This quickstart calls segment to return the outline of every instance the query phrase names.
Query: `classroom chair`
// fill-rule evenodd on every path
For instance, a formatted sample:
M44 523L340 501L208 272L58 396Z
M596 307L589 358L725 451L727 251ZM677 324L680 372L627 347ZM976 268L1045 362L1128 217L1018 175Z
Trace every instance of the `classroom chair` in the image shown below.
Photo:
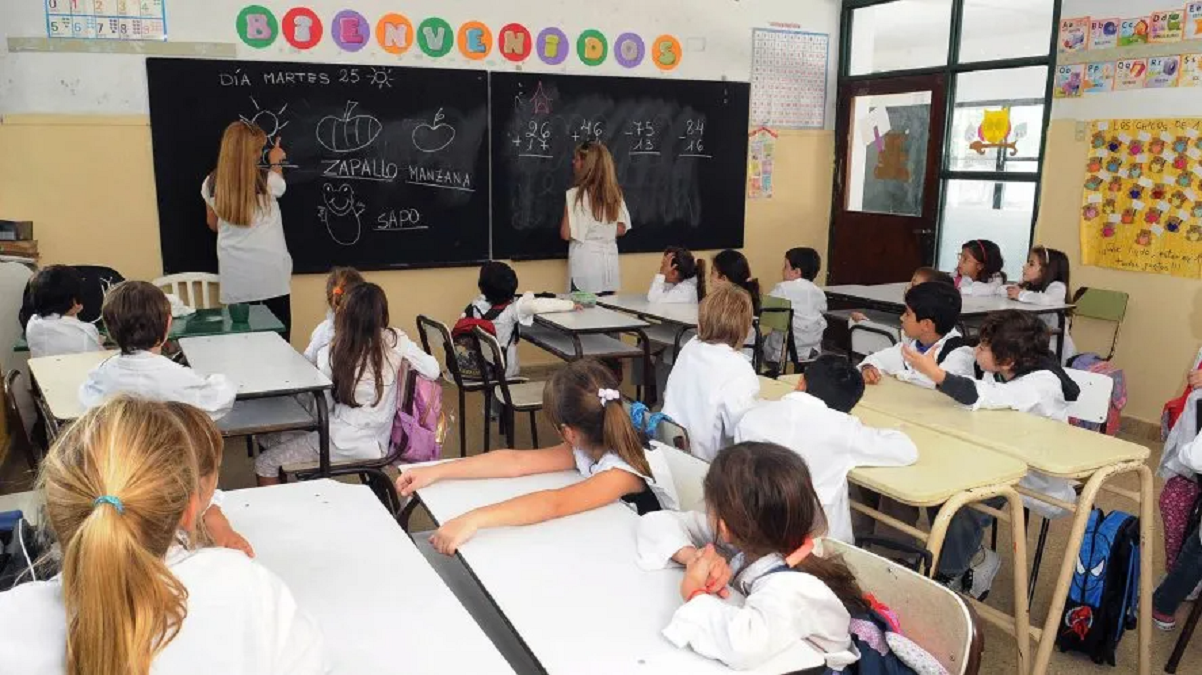
M898 342L898 334L886 327L875 325L870 325L865 322L854 324L849 330L850 340L850 351L853 361L861 360L874 353L893 346Z
M120 273L110 267L85 265L73 266L82 278L82 297L80 301L83 308L76 317L82 322L95 323L100 319L103 301L109 289L126 280ZM19 315L20 322L23 327L33 313L33 302L27 283L23 295L23 303Z
M693 455L688 451L661 444L660 452L663 452L677 497L679 510L705 512L706 510L704 495L704 480L710 466L708 462Z
M759 333L757 337L757 344L761 345L765 344L769 335L779 333L784 335L779 353L772 355L775 359L770 358L764 359L762 349L757 350L757 354L761 359L779 364L782 373L787 372L787 366L791 361L799 373L803 369L797 356L793 336L792 326L794 313L790 300L765 295L762 299L762 306L759 321ZM757 373L761 372L762 368L757 368Z
M1081 318L1105 322L1114 324L1111 346L1104 360L1112 360L1116 348L1122 323L1125 317L1129 297L1128 293L1087 287L1080 287L1073 296L1073 303L1076 307L1073 312L1074 319Z
M509 448L514 448L516 413L525 412L529 414L530 425L533 447L538 448L537 423L537 412L542 409L545 381L514 381L505 377L506 365L505 354L495 336L477 326L473 332L480 346L482 369L486 389L484 429L484 451L490 450L490 435L491 423L489 416L494 396L501 407L500 411ZM489 376L489 371L500 374L495 384Z
M418 315L417 320L419 335L423 349L427 353L435 357L431 345L436 343L442 347L445 365L443 379L454 386L457 391L460 455L465 458L467 452L465 403L467 393L484 392L487 385L481 380L465 379L459 370L455 347L450 331L446 325L423 315ZM488 422L486 412L485 419L485 433L487 434ZM487 449L487 436L484 447Z
M5 427L8 437L6 448L0 454L0 465L11 452L19 447L24 453L30 470L36 471L42 454L31 439L23 420L17 401L17 391L16 382L22 372L17 369L12 369L3 376L3 393L5 408Z
M655 422L653 431L650 435L650 440L659 442L686 452L691 452L691 445L688 432L685 428L661 412L652 413L648 408L647 415L642 424L646 424L648 419L654 418ZM623 397L623 406L627 413L631 414L633 401ZM640 428L640 424L637 420L635 424L636 428Z
M173 294L179 298L184 304L193 309L205 309L217 306L212 300L210 292L211 287L219 285L220 279L217 274L198 272L188 272L169 275L155 279L152 284L167 293Z

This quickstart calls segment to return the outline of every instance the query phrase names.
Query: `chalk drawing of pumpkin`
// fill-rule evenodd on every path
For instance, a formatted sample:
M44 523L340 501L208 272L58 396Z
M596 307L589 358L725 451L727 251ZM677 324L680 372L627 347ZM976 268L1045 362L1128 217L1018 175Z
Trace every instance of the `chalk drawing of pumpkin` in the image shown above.
M1191 225L1186 234L1186 239L1191 242L1195 242L1202 241L1202 226L1196 225Z
M361 150L372 144L382 131L382 125L378 119L368 114L352 114L359 103L348 101L346 109L340 116L330 115L321 119L317 126L317 140L327 150L337 153L347 153Z
M1170 216L1166 219L1165 226L1166 230L1171 233L1178 233L1183 223L1179 217L1175 216Z
M1128 208L1123 211L1121 218L1121 222L1124 224L1133 224L1135 220L1137 214L1134 208Z
M1116 232L1115 228L1113 224L1108 223L1103 227L1102 232L1103 237L1110 238L1115 236Z
M1107 215L1111 215L1117 212L1117 202L1114 198L1104 200L1102 209L1103 213Z
M1088 204L1083 207L1082 215L1085 220L1092 220L1096 218L1100 215L1097 206L1094 204Z
M1141 229L1136 238L1135 243L1140 246L1148 246L1151 244L1152 234L1150 229Z
M1158 208L1151 208L1144 214L1144 221L1150 225L1154 225L1160 222L1162 213Z
M1150 172L1158 174L1163 173L1166 165L1166 160L1162 157L1158 156L1153 158L1150 164Z

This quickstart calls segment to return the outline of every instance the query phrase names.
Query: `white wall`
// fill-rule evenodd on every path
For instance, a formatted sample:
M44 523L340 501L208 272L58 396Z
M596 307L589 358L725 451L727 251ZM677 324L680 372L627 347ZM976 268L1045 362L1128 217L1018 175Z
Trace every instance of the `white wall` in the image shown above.
M292 49L282 37L267 49L255 50L241 43L235 29L235 17L249 2L245 0L166 0L170 41L236 43L239 59L294 61L561 72L585 74L749 81L753 27L767 27L771 21L798 24L803 30L830 34L827 128L833 128L834 88L838 49L839 0L627 0L571 1L505 0L448 3L437 0L412 0L400 4L383 0L312 0L306 4L322 17L328 32L320 45L304 53ZM6 44L0 46L0 114L29 113L143 114L147 112L146 80L142 56L121 54L9 53ZM512 64L495 52L481 62L468 61L455 50L439 60L425 57L416 46L401 56L391 56L373 43L354 55L341 52L328 35L329 17L350 6L364 15L372 25L386 12L401 12L415 24L430 16L440 16L455 29L464 21L481 20L496 34L506 23L520 22L534 34L550 24L565 30L574 46L563 66L549 67L533 56L521 64ZM648 61L628 71L611 58L597 68L585 66L575 56L574 37L589 27L602 31L611 43L621 32L635 31L647 42L663 32L677 36L686 50L679 68L664 74ZM0 0L0 37L45 37L44 0ZM261 1L279 17L297 3Z

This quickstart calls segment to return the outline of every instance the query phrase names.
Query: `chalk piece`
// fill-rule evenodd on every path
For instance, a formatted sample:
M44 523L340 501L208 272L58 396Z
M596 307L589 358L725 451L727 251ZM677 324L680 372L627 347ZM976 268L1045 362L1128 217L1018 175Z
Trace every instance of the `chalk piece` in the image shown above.
M1102 195L1095 193L1087 196L1087 203L1095 204L1103 202Z
M1131 205L1135 211L1142 211L1146 205L1142 201L1138 200L1134 200Z
M1138 182L1138 184L1144 187L1149 188L1153 187L1154 184L1152 180L1146 177L1142 177Z
M1151 140L1151 134L1145 131L1139 133L1138 138L1143 141L1147 142Z
M1161 200L1163 201L1158 202L1157 207L1161 212L1167 212L1172 208L1168 202Z
M1097 123L1097 129L1101 131L1109 130L1109 121L1101 121Z

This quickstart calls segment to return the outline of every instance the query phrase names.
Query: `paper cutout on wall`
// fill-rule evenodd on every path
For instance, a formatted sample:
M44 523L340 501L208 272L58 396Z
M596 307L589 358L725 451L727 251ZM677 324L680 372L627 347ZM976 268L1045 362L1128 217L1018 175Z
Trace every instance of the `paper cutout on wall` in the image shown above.
M994 148L1008 149L1011 155L1017 155L1017 141L1008 141L1012 129L1010 111L1009 107L998 110L986 110L977 132L977 138L970 143L969 148L984 156L986 150Z
M756 125L767 125L777 128L822 128L825 123L827 74L829 35L794 31L756 28L753 32L753 56L751 82L751 124Z
M910 180L910 172L908 166L909 153L906 148L909 137L908 133L894 130L884 136L884 150L879 153L877 163L874 169L874 177L881 180L891 180L906 182Z
M750 133L747 199L771 199L773 194L774 171L776 132L762 126Z

